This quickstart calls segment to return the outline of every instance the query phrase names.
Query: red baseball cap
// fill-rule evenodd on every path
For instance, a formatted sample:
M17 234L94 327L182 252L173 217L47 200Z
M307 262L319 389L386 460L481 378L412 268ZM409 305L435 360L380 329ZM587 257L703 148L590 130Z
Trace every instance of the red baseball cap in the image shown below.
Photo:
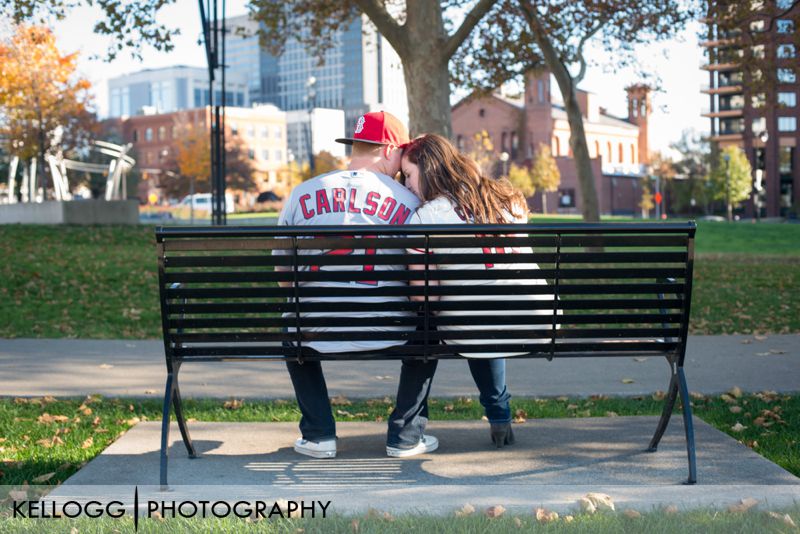
M353 137L337 139L334 141L345 144L353 144L355 141L374 144L390 144L398 147L402 147L410 141L407 129L397 117L385 111L365 113L358 120L354 132Z

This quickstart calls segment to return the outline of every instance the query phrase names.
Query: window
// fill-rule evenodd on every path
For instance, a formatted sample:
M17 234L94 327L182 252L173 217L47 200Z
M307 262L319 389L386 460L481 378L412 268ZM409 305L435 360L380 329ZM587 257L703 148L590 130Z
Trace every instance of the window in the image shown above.
M613 151L611 141L607 142L607 163L612 163L612 161Z
M618 143L618 159L619 163L623 163L624 161L624 154L623 147L622 143Z
M248 155L249 159L254 160L255 158L255 151L252 149L248 149Z
M751 32L762 32L765 30L766 26L765 22L762 18L762 20L758 20L754 21L751 22L749 27Z
M247 137L253 138L255 134L254 128L252 125L248 125L247 128L246 133Z
M599 141L595 141L595 153L594 157L601 157L600 149L600 145Z
M269 151L267 150L262 150L261 153L261 159L265 161L269 161Z
M783 132L793 132L797 130L797 117L778 117L778 131Z
M779 9L784 10L792 8L793 0L776 0L776 5Z
M796 74L792 68L779 68L777 72L778 78L779 83L796 83Z
M517 157L519 146L519 140L516 132L511 132L510 136L511 150L511 159L517 159Z
M638 99L634 98L632 100L632 116L636 118L638 111Z
M762 93L751 96L751 106L754 108L761 108L765 106L766 102L766 94ZM741 109L741 106L735 107L733 105L733 99L729 100L731 103L730 107L723 107L722 103L723 101L721 97L720 102L720 110L733 109ZM740 95L735 95L738 97L742 99L744 98Z
M753 57L757 59L763 59L766 57L766 53L765 46L762 44L758 45L751 47Z
M758 117L751 120L751 131L755 133L762 132L766 130L766 121L765 117Z
M575 193L574 189L559 189L558 193L559 197L558 205L562 208L570 208L575 207Z
M796 93L792 92L779 92L777 98L779 106L786 107L796 107Z
M537 85L538 103L542 104L543 102L544 104L544 81L540 79L540 80L537 81Z
M457 135L456 142L457 149L460 151L463 151L463 136L461 135Z
M552 148L553 154L556 158L557 157L561 155L560 150L560 141L558 137L554 135L553 140L553 146Z
M779 147L779 172L782 174L791 174L793 167L792 163L793 147L783 146L785 147Z
M780 44L777 49L777 57L780 59L788 59L796 57L796 50L794 44Z
M479 116L481 117L485 117L485 109L483 108L482 107L479 111Z
M279 150L275 150L275 159L280 162L283 158L283 155L282 150L278 149Z
M158 140L163 141L166 137L166 129L163 125L158 128Z
M781 19L777 21L777 32L783 34L789 34L794 32L794 24L793 20L787 19Z
M268 138L269 136L269 131L268 127L264 126L260 128L260 136L263 138Z
M139 139L138 132L139 131L134 129L132 133L132 139L134 143L137 143Z
M631 163L635 163L636 161L636 156L635 147L632 143L630 146L630 155Z
M282 129L280 126L276 126L274 130L276 139L281 139L282 137Z
M145 141L152 141L153 139L153 132L152 128L147 128L145 132Z
M507 152L507 134L506 132L502 132L501 139L501 149L503 152Z

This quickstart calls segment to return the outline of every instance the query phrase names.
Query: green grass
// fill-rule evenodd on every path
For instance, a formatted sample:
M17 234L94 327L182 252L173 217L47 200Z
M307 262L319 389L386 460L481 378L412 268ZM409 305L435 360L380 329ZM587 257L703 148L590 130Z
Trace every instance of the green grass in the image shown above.
M59 484L139 421L160 420L160 402L156 400L105 399L95 396L83 400L46 398L34 399L0 399L0 456L2 460L0 485L31 483L38 477L53 473L43 484ZM750 447L760 454L800 477L800 395L757 394L744 396L729 403L721 397L693 396L694 414ZM512 410L523 419L547 418L600 417L610 415L660 415L663 403L659 394L632 398L606 398L513 399ZM300 414L294 401L246 401L231 408L221 400L187 399L185 403L186 418L195 420L234 422L272 422L299 421ZM484 413L476 399L465 397L457 399L431 399L431 420L479 420ZM334 410L339 421L383 421L392 408L392 399L355 400L349 405L335 405ZM731 428L738 423L747 426L745 430L737 433ZM730 406L740 406L740 413L731 413Z
M740 513L709 510L695 510L676 514L654 511L633 519L622 513L605 513L592 515L572 514L569 522L563 518L547 524L538 523L532 513L520 514L507 513L497 518L491 519L478 512L467 517L406 515L400 517L386 516L378 511L359 516L330 516L324 519L277 519L252 522L240 519L150 519L140 520L138 533L168 533L201 532L299 534L329 533L336 534L387 534L417 532L449 534L465 534L537 532L558 533L564 532L593 534L646 532L654 534L693 533L714 533L725 534L748 533L785 533L798 531L776 518L768 515L768 511ZM0 520L0 533L37 534L44 532L78 532L85 534L116 532L133 532L133 520L127 517L122 519L38 520ZM789 514L795 523L800 523L800 505L780 510L780 515Z
M0 226L0 254L5 259L0 268L0 337L132 339L157 338L161 335L153 228L149 226L126 227L20 226ZM692 317L690 326L692 334L771 333L800 332L800 225L701 222L698 230Z

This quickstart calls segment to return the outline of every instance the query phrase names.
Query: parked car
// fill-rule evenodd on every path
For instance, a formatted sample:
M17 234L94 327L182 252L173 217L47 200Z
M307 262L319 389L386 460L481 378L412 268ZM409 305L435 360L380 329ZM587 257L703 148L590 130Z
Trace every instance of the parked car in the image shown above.
M179 204L180 207L192 208L198 212L206 212L210 214L212 211L212 195L209 193L199 193L192 195L188 195L183 198ZM226 213L233 213L235 210L235 206L233 196L230 194L226 194L226 200L225 204L226 208Z
M256 203L273 202L281 201L283 199L272 191L265 191L258 194L256 199Z

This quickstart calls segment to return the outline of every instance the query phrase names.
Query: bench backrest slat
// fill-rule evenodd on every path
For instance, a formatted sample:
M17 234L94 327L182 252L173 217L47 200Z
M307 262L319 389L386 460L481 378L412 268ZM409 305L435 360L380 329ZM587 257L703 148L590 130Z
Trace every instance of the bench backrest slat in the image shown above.
M392 358L417 355L450 358L459 354L496 352L565 357L582 353L607 355L660 354L683 358L688 327L693 259L694 223L670 224L462 225L338 227L158 228L156 234L159 247L159 277L165 347L168 358L199 359L270 359L312 355L306 344L325 341L389 341L418 343L414 345L365 351L358 358ZM399 266L437 264L439 269L408 270ZM324 355L330 359L356 357L351 353ZM413 295L429 298L426 302L409 302ZM507 285L486 285L491 278ZM283 342L294 342L296 347L282 347ZM424 331L425 325L439 330Z

